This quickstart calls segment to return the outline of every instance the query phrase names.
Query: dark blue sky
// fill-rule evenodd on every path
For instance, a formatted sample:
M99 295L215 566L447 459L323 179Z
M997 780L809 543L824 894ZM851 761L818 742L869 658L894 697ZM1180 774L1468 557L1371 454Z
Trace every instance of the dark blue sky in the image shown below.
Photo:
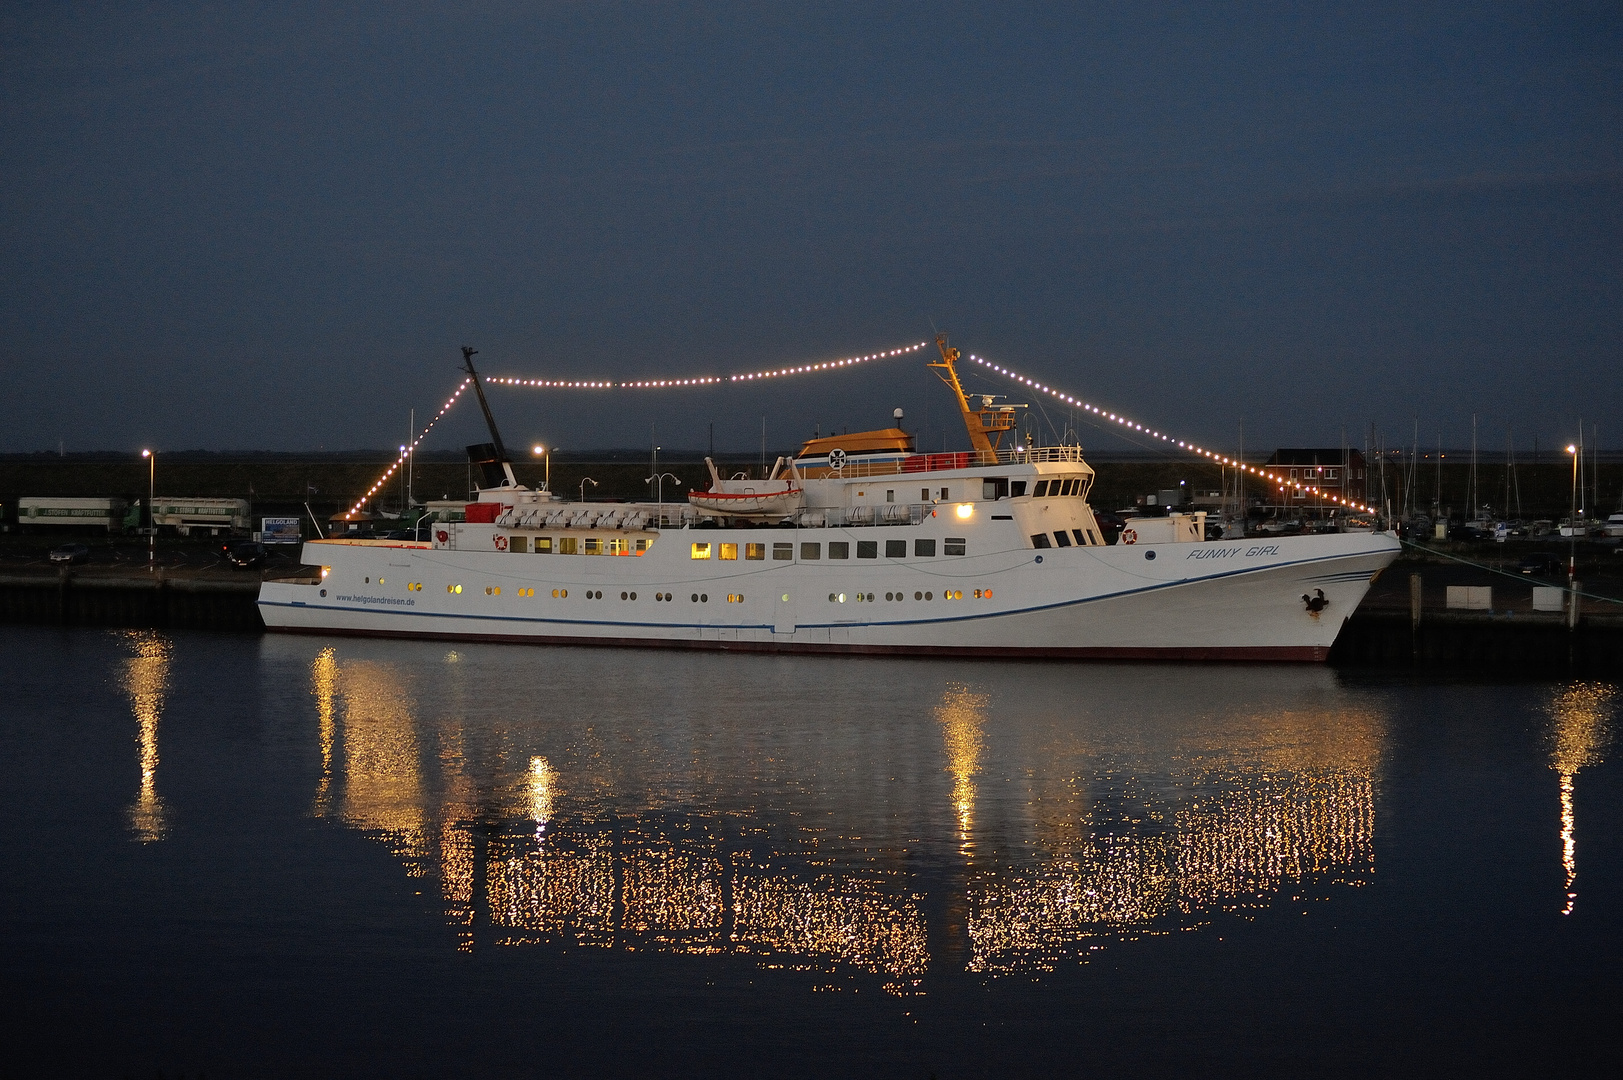
M0 15L0 365L5 373L0 448L352 448L399 443L411 405L423 413L455 386L459 345L474 344L489 371L568 377L725 372L864 352L951 331L957 344L1172 431L1228 448L1242 419L1251 445L1360 443L1373 419L1391 440L1467 442L1474 410L1487 447L1568 439L1581 412L1609 447L1623 444L1618 348L1623 339L1623 6L1223 5L733 7L672 5L8 5ZM764 414L774 446L832 426L881 426L898 404L938 442L946 395L919 364L895 361L882 369L737 391L641 396L494 391L491 399L512 443L543 437L574 448L645 444L700 446L713 420L718 446L757 447ZM478 435L477 409L460 407L434 444L451 448ZM1085 428L1084 446L1122 447Z

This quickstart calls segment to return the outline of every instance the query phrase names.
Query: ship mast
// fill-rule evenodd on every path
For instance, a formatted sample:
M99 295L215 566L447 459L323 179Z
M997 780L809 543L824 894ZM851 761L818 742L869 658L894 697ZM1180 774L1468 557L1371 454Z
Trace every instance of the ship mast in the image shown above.
M939 362L931 362L928 366L939 370L937 375L953 392L958 402L967 433L980 463L995 463L997 459L997 448L1004 433L1014 429L1017 424L1014 407L1008 406L995 409L991 407L992 397L983 395L981 399L983 408L975 409L970 405L954 367L960 355L958 350L948 346L946 334L937 334L936 341L942 357Z
M514 488L518 486L510 461L484 393L480 379L471 359L479 350L464 346L462 350L466 371L475 388L480 405L492 438L491 448L494 456L494 461L479 461L482 466L493 464L499 465L508 485ZM470 453L476 448L470 447Z

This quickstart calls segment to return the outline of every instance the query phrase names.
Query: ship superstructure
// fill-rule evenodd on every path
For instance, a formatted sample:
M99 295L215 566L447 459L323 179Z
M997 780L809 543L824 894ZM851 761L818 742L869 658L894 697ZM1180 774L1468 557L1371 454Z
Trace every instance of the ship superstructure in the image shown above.
M954 369L958 354L942 340L937 367L957 398L973 448L957 453L919 454L909 433L897 428L813 439L764 477L724 479L711 464L712 486L682 504L573 502L521 486L495 461L464 522L440 522L427 542L345 539L309 541L302 561L321 568L317 580L264 583L258 603L268 628L280 630L579 644L645 645L757 650L1155 659L1322 660L1376 574L1397 556L1399 542L1383 532L1206 542L1202 513L1133 519L1117 544L1109 544L1087 501L1094 477L1078 446L1029 447L1003 437L1017 430L1017 407L965 394Z

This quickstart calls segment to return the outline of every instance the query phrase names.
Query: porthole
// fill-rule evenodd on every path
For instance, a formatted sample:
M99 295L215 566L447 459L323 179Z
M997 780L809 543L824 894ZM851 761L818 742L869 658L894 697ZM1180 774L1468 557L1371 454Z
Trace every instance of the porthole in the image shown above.
M923 599L923 593L920 591L916 591L914 595L915 601L919 601Z
M622 601L627 600L629 595L626 591L622 591L620 595Z
M327 597L327 589L320 589L320 597Z
M700 600L703 604L708 602L708 594L700 594Z
M924 594L924 601L933 601L933 593L927 590Z
M837 602L842 603L846 603L846 594L842 593L837 594Z
M991 599L993 596L993 591L989 589L985 589L982 596L986 599Z
M893 593L887 591L885 599L888 602L893 600Z
M1156 557L1156 552L1153 550L1146 550L1144 556L1146 560L1153 561Z
M629 595L629 599L632 601L637 601L637 596L636 592L631 592Z
M698 602L698 594L697 593L690 595L690 602Z

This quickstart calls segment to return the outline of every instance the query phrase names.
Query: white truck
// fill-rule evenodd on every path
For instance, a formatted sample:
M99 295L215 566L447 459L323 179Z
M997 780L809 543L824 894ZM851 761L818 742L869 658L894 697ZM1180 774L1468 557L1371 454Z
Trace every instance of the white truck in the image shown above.
M109 532L121 530L124 524L126 502L119 498L51 497L35 497L23 496L18 501L18 526L63 527L84 527L99 528Z
M223 533L244 533L250 530L249 502L244 499L197 497L160 497L154 499L153 524L160 528L170 528L182 536L201 531L211 536Z

